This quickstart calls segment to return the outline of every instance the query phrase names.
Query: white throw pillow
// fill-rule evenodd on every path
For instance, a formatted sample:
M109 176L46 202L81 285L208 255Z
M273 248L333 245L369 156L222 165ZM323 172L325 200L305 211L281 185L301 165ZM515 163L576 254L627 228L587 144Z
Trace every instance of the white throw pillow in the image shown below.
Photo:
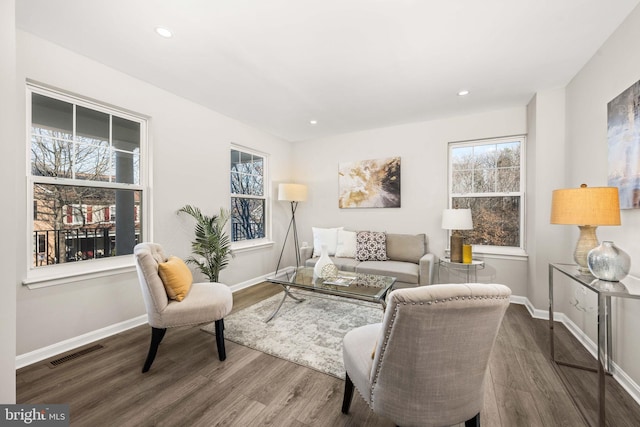
M335 256L338 257L342 257L355 258L356 254L356 248L357 234L356 232L339 229L337 233L337 246Z
M334 256L336 252L337 244L338 230L342 230L344 227L334 228L320 228L312 227L314 243L314 249L313 256L317 257L321 255L323 245L327 245L328 255Z

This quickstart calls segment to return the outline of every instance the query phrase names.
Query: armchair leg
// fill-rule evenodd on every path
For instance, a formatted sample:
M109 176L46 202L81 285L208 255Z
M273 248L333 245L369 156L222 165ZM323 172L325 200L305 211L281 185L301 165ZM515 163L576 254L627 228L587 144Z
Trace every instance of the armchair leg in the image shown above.
M217 349L220 361L224 361L226 359L226 355L224 339L224 324L223 319L215 321L215 330Z
M346 373L345 376L345 384L343 402L342 409L342 413L348 414L352 400L353 395L354 385L352 381Z
M478 413L472 418L466 421L465 422L465 427L480 427L480 413Z
M142 373L146 373L150 368L155 358L159 345L163 338L166 332L166 329L152 327L152 334L151 341L147 357L142 370Z

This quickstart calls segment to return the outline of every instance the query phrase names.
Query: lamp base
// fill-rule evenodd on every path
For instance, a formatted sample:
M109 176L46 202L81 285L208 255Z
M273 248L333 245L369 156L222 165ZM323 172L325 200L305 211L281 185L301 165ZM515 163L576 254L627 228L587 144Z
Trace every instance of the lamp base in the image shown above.
M452 234L450 240L450 261L452 262L463 263L463 248L462 250L463 243L463 239L461 235L457 234Z
M574 253L574 259L578 266L578 270L583 274L591 274L588 265L587 258L589 251L599 245L596 234L597 226L584 225L586 226L578 226L580 230L580 234Z

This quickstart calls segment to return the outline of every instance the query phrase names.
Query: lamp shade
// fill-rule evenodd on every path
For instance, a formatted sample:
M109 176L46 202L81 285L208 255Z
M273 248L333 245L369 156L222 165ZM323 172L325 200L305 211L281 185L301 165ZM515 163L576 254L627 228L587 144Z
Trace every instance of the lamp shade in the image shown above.
M442 217L442 228L450 230L469 230L473 229L473 225L471 211L470 209L444 209Z
M606 226L621 225L618 191L618 187L587 187L585 183L579 188L559 189L553 191L552 196L551 216L550 220L551 224L579 225Z
M285 201L291 201L295 202L304 201L307 199L307 186L301 184L285 183L280 183L278 189L278 200Z

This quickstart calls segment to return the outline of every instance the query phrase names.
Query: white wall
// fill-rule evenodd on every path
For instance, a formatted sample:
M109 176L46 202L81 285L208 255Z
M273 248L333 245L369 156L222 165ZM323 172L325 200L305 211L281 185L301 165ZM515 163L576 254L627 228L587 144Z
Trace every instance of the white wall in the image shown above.
M536 308L543 309L548 306L548 263L553 262L562 262L573 263L572 250L566 250L570 248L567 226L550 225L551 195L553 190L565 187L566 176L565 129L565 88L548 90L539 91L528 106L527 185L527 249L529 256L529 268L527 297ZM556 289L556 301L563 301L562 289Z
M640 36L640 7L637 7L569 84L566 89L567 135L567 186L576 187L584 182L591 186L605 186L607 182L607 103L640 79L640 57L637 53ZM614 322L615 360L636 383L640 385L640 337L637 332L637 327L640 323L640 301L634 300L617 304L616 324ZM622 227L599 227L597 231L599 240L611 240L630 254L632 260L631 273L640 277L640 209L621 211ZM566 306L560 308L589 333L595 342L595 314L585 314ZM577 228L573 227L570 241L575 242L578 235Z
M16 146L12 143L18 140L18 123L15 112L16 75L15 32L15 0L0 1L0 142L0 179L3 183L3 197L7 200L13 200L15 196L15 188L16 176L15 172ZM0 257L2 269L0 308L0 374L0 403L15 403L16 393L15 387L16 291L15 283L16 275L16 257L13 242L17 236L15 228L9 225L15 222L16 214L12 203L7 203L0 211L0 223L5 225L5 238L0 249Z
M175 211L186 204L193 204L208 212L217 212L220 206L229 208L229 149L232 142L268 153L272 158L271 177L276 182L289 180L291 147L289 143L249 127L212 111L24 32L18 31L17 76L21 90L17 97L17 110L22 112L17 122L25 123L24 83L27 78L96 100L130 110L150 117L150 140L153 168L152 239L164 245L168 253L183 257L189 256L194 224L189 217L177 216ZM145 314L137 278L133 272L101 279L88 280L40 289L29 289L19 284L26 272L26 239L18 240L17 321L17 353L21 354ZM273 270L279 253L279 244L268 248L238 253L221 275L220 281L232 285L261 276ZM19 190L17 218L5 223L16 223L17 229L26 230L26 202L24 125L17 143L17 153L11 161L19 166L16 176ZM274 207L274 241L279 242L288 222L287 208L276 203Z
M526 108L522 106L498 111L446 119L408 124L353 133L302 142L294 145L295 178L309 186L309 201L300 204L297 217L301 241L312 243L311 226L324 227L342 226L354 230L371 230L401 233L427 233L430 243L430 251L441 257L447 245L447 232L440 228L442 211L447 205L447 142L522 134L526 133ZM342 162L386 157L401 156L401 208L375 209L338 209L338 165ZM510 286L514 294L524 296L526 292L526 261L487 259L487 270L480 272L479 280L501 282Z

